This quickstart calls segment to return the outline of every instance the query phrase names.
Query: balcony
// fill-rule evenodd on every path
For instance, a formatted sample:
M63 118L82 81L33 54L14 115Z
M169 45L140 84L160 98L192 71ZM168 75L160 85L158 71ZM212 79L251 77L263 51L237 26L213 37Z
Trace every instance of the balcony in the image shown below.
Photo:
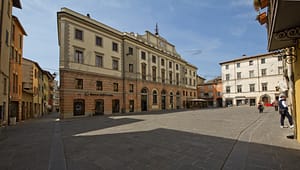
M272 51L293 46L297 45L296 44L296 40L300 38L300 1L298 0L289 1L287 0L270 0L270 5L268 11L268 51Z

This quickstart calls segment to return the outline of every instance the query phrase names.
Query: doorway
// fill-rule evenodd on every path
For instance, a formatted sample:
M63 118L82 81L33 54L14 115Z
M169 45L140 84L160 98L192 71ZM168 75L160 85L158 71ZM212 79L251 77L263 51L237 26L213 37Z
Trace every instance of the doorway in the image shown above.
M148 110L147 106L148 100L148 90L145 88L144 87L141 91L141 111L147 111Z
M95 115L104 115L104 100L102 99L98 99L100 100L96 100L95 103Z
M112 113L119 113L120 109L120 104L119 106L120 102L118 99L114 99L113 101L112 99Z
M161 109L164 110L166 109L166 91L164 90L162 90L161 95Z

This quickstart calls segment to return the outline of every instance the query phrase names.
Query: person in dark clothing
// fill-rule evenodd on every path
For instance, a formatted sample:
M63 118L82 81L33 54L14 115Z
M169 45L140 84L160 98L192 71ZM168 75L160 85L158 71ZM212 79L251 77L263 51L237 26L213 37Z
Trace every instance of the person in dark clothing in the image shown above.
M259 113L263 113L264 107L262 103L260 102L259 101L258 106Z
M290 125L290 128L294 128L293 120L291 115L290 114L288 110L288 107L286 103L286 96L282 94L279 99L279 112L281 116L280 121L280 127L282 128L284 127L284 123L285 117L287 117Z

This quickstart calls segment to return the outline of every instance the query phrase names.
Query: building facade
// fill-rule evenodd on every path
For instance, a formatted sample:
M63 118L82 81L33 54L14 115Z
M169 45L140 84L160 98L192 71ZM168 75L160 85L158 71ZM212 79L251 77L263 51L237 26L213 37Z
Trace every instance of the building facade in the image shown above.
M10 95L9 86L10 88L9 81L9 68L11 47L11 43L12 19L12 7L21 8L21 4L20 0L7 0L5 1L1 1L0 4L0 16L1 27L0 38L0 71L0 126L3 124L8 124L9 110L9 93Z
M288 99L291 105L290 107L290 112L294 119L295 125L294 132L294 136L300 143L300 118L299 114L300 108L300 66L299 68L300 62L298 58L300 54L300 36L299 32L300 26L300 16L299 12L300 8L300 1L298 0L291 1L285 0L262 0L257 3L257 0L254 0L255 7L258 13L266 13L265 17L267 18L265 23L267 24L268 42L268 50L278 52L278 55L283 58L284 70L284 76L289 88L284 89L279 89L283 92L288 94Z
M275 56L276 53L269 53L265 54L247 57L247 56L233 60L220 63L221 66L223 87L223 106L233 106L248 105L253 106L262 101L265 105L269 105L273 102L278 99L279 93L278 88L284 81L283 76L283 70L282 59Z
M196 74L197 68L184 60L181 57L176 51L175 46L168 42L158 34L158 30L154 35L148 31L143 35L132 33L121 32L117 30L92 19L89 15L85 16L75 12L66 8L62 8L57 14L58 18L58 32L60 51L60 110L62 117L85 116L101 114L108 114L126 112L133 112L150 111L172 109L179 109L187 107L188 100L196 98Z
M23 42L23 38L26 34L27 35L25 31L17 17L13 16L12 30L11 35L11 43L10 64L10 97L9 95L10 103L10 108L9 112L10 117L16 117L16 121L23 120L25 119L25 115L22 115L22 70Z
M22 99L22 103L25 104L21 107L25 109L22 109L22 110L26 116L26 118L33 118L38 117L42 115L42 111L43 105L42 101L43 95L43 91L42 86L43 88L42 81L43 83L42 76L42 70L39 65L35 62L31 60L24 58L23 59L22 65L23 79L23 95L25 92L25 95Z
M216 78L215 79L209 80L201 84L198 84L197 88L198 94L198 98L203 99L206 101L206 107L221 107L223 106L222 95L222 91L223 89L222 84L222 80L221 76Z

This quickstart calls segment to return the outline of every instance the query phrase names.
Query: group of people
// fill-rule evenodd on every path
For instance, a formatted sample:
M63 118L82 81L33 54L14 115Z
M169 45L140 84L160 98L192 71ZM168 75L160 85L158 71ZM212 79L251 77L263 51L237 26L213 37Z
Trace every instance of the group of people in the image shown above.
M277 100L273 102L273 105L275 109L275 111L279 111L280 115L280 127L282 128L286 127L284 125L284 121L287 116L290 126L288 127L293 128L294 128L293 120L291 114L289 113L288 106L286 102L286 96L285 94L281 94L279 97L279 101L277 101ZM260 102L259 101L258 106L259 113L262 113L264 109L264 106L262 102Z

